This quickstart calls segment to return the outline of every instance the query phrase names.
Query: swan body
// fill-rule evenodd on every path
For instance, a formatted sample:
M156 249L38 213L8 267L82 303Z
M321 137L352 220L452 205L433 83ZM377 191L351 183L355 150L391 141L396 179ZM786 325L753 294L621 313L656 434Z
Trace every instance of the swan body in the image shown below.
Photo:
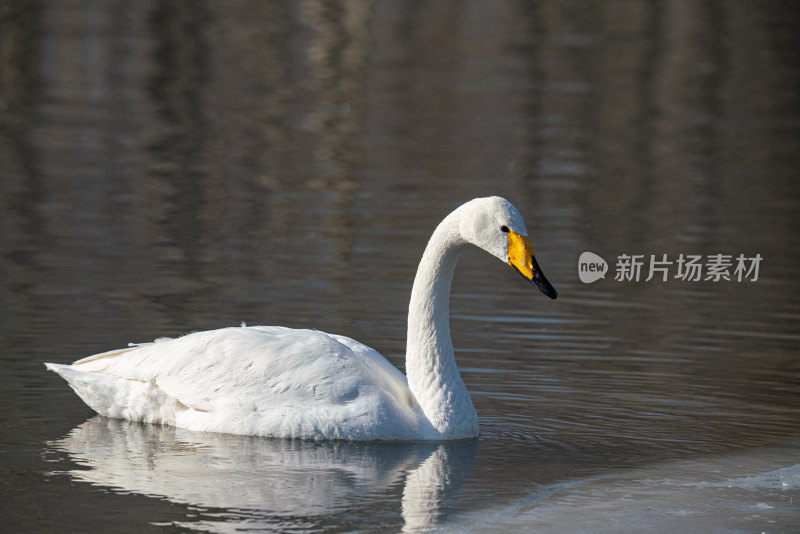
M66 379L91 408L104 416L154 423L165 423L187 429L267 436L365 440L380 436L384 439L400 439L425 435L431 430L412 401L405 376L376 351L349 338L317 331L268 326L226 328L196 333L90 357L69 366L48 365Z
M429 241L417 271L409 307L405 376L378 352L350 338L318 331L269 326L237 327L192 333L176 339L164 339L90 356L69 365L46 363L46 367L64 378L84 402L102 416L169 425L192 430L286 438L360 440L440 440L473 438L479 434L478 418L456 365L449 327L449 298L451 281L460 251L467 245L476 245L511 265L551 299L557 295L538 267L521 215L507 200L497 197L475 199L461 206L442 221Z

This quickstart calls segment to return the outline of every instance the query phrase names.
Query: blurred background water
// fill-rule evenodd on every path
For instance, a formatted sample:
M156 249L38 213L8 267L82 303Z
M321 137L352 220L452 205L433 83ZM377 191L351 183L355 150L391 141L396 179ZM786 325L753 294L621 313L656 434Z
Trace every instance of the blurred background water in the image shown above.
M11 532L464 531L794 532L800 522L800 184L797 179L800 144L800 10L795 2L477 1L55 1L2 0L0 12L0 530ZM308 443L195 433L96 418L56 375L45 373L42 361L64 362L129 343L248 322L314 328L354 337L403 367L406 310L414 271L428 237L441 218L467 199L492 194L504 195L524 213L541 266L561 295L550 302L489 255L466 252L453 280L452 323L457 360L480 417L480 440L453 444ZM758 281L615 282L613 261L621 254L720 254L763 256ZM612 263L608 278L587 286L577 279L577 257L589 249Z

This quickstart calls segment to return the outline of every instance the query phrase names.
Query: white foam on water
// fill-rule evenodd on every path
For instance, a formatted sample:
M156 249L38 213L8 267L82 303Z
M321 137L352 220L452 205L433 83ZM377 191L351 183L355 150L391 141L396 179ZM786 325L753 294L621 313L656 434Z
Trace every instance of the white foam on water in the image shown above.
M754 476L749 476L733 478L720 482L700 482L693 484L699 488L737 488L749 490L766 489L796 489L800 488L800 464L797 464Z
M473 532L524 531L542 533L559 532L583 533L604 532L633 533L711 532L731 534L749 532L796 533L800 521L800 441L777 447L773 446L727 454L666 462L637 469L545 486L533 487L529 495L510 506L491 510L477 510L451 518L444 531Z

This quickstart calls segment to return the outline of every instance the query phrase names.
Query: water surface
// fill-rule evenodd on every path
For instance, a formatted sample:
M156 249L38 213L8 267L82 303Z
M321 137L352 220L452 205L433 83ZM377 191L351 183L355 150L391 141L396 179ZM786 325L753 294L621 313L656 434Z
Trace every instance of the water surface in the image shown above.
M0 19L0 406L0 523L18 532L469 531L792 532L800 520L800 280L800 188L796 180L800 135L798 12L791 2L770 4L514 2L90 2L78 3L6 1ZM525 215L539 263L560 294L556 302L545 298L506 266L478 250L465 253L455 275L451 307L456 358L481 420L480 440L449 444L308 443L203 434L97 418L42 361L64 362L134 342L241 323L317 328L359 339L403 367L406 310L416 264L436 223L461 202L489 193L508 197ZM619 254L721 254L763 256L758 281L615 282L612 265ZM589 286L578 281L577 258L588 249L612 262L610 276Z

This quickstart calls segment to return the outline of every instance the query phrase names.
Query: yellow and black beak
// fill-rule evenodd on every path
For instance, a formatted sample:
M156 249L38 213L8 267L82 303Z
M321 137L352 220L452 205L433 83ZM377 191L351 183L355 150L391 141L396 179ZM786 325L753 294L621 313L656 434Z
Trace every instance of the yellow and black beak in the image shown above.
M532 244L527 236L522 236L510 230L508 232L508 263L517 270L520 274L534 285L544 294L552 299L557 298L557 292L544 275L535 258Z

